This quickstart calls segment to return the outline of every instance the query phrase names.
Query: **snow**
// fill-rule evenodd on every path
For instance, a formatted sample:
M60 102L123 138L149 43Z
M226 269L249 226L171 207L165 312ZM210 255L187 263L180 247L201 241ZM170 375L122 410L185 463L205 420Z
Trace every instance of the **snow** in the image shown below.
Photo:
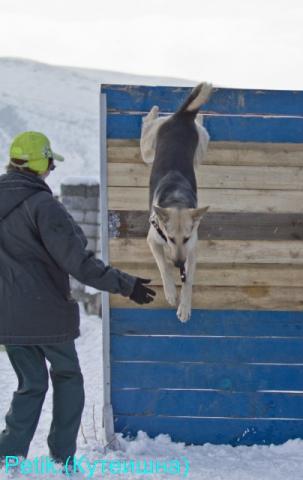
M100 293L100 291L91 286L85 285L84 289L85 293L89 294L94 295L98 293Z
M99 177L89 176L82 175L84 176L71 176L63 178L61 182L62 185L71 185L75 186L80 185L89 185L87 186L99 185Z
M116 83L165 85L193 85L197 82L171 78L149 77L124 73L54 66L32 61L12 58L0 58L0 174L4 173L8 158L9 146L13 137L24 130L36 130L45 133L49 138L54 151L64 156L65 162L56 162L57 167L47 179L48 184L57 196L60 192L60 183L63 177L71 176L99 176L99 95L101 83Z
M149 438L144 432L140 432L135 440L125 439L117 435L119 447L117 451L104 449L101 443L102 401L102 344L101 337L102 333L101 318L86 314L81 303L81 336L75 341L85 382L86 400L82 421L82 432L79 431L77 457L85 456L92 466L98 459L106 461L102 475L98 469L90 476L87 464L82 462L83 473L75 474L74 480L88 478L120 478L131 480L146 478L167 480L181 476L165 473L138 475L134 473L114 474L114 462L119 460L121 469L134 461L138 467L153 459L154 465L177 460L181 461L181 472L184 472L184 465L188 461L189 470L187 478L191 480L283 480L288 479L303 480L303 440L293 440L279 446L232 447L227 445L217 446L209 444L202 446L186 446L182 443L173 443L167 435L160 435L155 439ZM37 457L48 456L46 438L51 420L52 404L52 390L50 385L43 408L38 427L30 448L28 459L32 460ZM0 377L1 383L0 428L4 427L4 416L9 406L13 391L16 387L16 378L5 352L0 351ZM45 475L33 473L29 477L16 470L15 479L20 480L27 478L38 480L54 478L62 479L67 477L60 474ZM5 480L7 476L3 468L0 472L0 480Z

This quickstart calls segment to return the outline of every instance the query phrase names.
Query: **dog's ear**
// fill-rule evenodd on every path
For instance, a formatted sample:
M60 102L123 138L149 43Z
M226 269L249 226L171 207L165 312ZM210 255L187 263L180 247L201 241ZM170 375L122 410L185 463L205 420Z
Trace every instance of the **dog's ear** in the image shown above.
M200 222L200 221L206 212L209 208L209 206L206 207L193 209L190 209L192 218L194 222Z
M158 217L164 224L168 221L169 217L169 214L167 209L159 206L157 205L153 205L153 208L155 212Z

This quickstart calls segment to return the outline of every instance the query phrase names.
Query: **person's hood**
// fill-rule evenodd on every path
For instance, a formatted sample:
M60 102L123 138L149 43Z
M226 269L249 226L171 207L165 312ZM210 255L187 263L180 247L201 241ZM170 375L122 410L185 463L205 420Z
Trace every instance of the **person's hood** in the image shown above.
M9 214L25 200L34 194L44 190L52 194L52 191L42 178L29 172L20 172L12 171L0 176L0 221L4 219Z

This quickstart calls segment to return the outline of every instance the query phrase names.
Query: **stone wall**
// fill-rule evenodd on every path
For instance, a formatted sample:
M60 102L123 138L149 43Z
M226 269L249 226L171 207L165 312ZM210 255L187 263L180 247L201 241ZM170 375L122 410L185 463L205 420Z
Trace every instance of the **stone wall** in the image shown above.
M65 178L61 185L61 193L59 199L65 206L74 219L84 232L88 240L88 244L86 248L93 251L99 259L100 257L100 226L99 191L99 181L95 178L84 178L71 177ZM84 285L70 275L70 280L73 297L78 301L83 301L86 311L90 314L100 314L101 304L101 292L91 287Z

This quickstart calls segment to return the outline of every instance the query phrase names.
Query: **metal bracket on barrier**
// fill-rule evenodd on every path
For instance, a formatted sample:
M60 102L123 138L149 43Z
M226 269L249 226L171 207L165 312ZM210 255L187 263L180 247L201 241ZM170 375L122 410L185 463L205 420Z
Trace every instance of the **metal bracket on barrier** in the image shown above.
M103 374L103 444L115 449L115 437L113 417L113 411L111 403L111 383L110 360L110 318L109 293L101 291L102 311L102 332L103 354L103 362L102 366ZM108 243L109 239L108 230L108 201L107 197L108 193L107 184L107 104L106 95L102 93L102 86L100 92L100 192L99 196L100 202L100 217L101 215L100 228L101 260L106 264L109 264L109 254Z

